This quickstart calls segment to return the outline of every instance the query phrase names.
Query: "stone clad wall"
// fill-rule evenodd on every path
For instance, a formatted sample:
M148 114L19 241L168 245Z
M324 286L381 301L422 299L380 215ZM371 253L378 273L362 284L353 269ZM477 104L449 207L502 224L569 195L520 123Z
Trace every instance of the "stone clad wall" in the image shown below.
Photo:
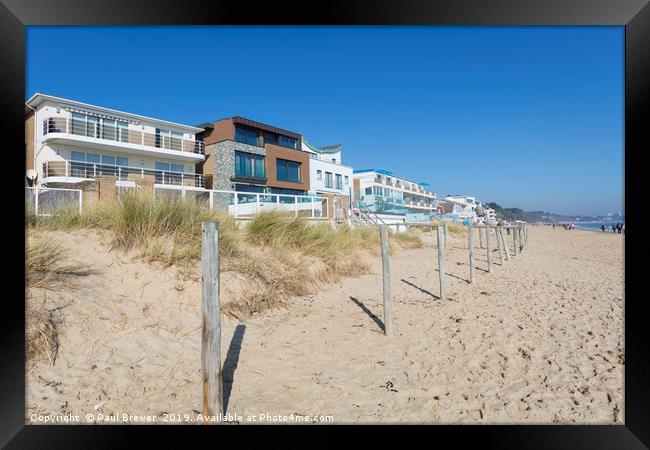
M214 160L215 168L212 189L221 190L234 190L234 184L230 179L235 173L235 151L240 151L259 155L266 156L266 151L264 148L241 143L232 141L223 141L215 144Z

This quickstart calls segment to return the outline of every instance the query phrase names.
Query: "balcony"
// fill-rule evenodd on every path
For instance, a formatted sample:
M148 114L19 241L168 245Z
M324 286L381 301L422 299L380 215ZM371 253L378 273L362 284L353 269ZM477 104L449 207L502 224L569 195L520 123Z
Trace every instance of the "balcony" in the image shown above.
M203 174L187 173L126 166L72 161L47 161L43 165L44 182L68 182L73 183L85 180L93 180L102 175L115 176L118 182L133 182L147 178L153 180L155 184L166 185L175 185L189 187L204 188Z
M110 149L114 151L120 151L153 156L163 154L193 161L204 161L204 142L149 133L140 130L136 130L97 123L88 123L73 119L49 117L43 121L43 140L49 140L78 145L83 142L85 146L98 149Z

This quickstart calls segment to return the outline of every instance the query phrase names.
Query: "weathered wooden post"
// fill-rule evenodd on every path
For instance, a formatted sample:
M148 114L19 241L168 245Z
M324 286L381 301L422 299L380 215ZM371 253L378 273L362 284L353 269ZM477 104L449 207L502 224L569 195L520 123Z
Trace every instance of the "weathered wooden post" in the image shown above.
M504 231L503 227L500 227L499 231L500 233L501 241L503 244L503 245L505 256L506 261L510 260L509 259L509 254L508 245L507 245Z
M445 228L445 248L447 248L447 224L445 223L443 224Z
M514 249L513 254L515 256L517 256L518 252L518 248L517 250L518 245L517 242L517 238L516 227L512 227L513 245Z
M527 246L528 234L528 224L526 224L524 228L525 243Z
M523 251L524 246L523 241L522 231L522 227L521 225L518 227L518 231L517 233L518 235L519 251L521 254Z
M201 357L203 388L202 412L204 417L219 416L223 411L223 391L221 357L221 320L219 290L220 279L219 258L219 247L218 224L213 222L202 222L202 241L201 256L202 278L202 338Z
M484 248L483 237L482 230L479 225L478 230L479 234L479 238L480 248Z
M489 229L489 225L485 225L486 244L487 252L488 272L491 273L492 271L492 250L490 236Z
M437 238L438 252L439 272L440 294L440 299L445 299L445 256L444 245L445 247L444 238L444 231L440 229L443 228L439 225L437 228Z
M392 332L391 292L389 258L389 247L387 229L387 225L380 225L381 249L383 280L383 291L384 313L384 331L386 336L390 336Z
M473 283L474 278L475 266L474 254L473 237L473 228L471 224L468 227L468 237L469 259L469 283Z
M500 265L503 265L503 250L501 240L499 234L499 228L495 226L495 236L496 238L499 255L500 261Z

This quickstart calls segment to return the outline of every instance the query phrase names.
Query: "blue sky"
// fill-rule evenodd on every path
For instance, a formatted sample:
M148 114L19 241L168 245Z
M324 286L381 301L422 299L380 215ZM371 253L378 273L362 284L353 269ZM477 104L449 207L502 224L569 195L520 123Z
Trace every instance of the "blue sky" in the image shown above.
M414 181L427 181L438 194L468 194L509 207L573 214L594 214L623 211L624 154L624 27L392 27L29 27L27 33L27 65L26 98L39 92L192 125L237 114L304 134L315 145L343 144L343 162L358 168L385 168Z

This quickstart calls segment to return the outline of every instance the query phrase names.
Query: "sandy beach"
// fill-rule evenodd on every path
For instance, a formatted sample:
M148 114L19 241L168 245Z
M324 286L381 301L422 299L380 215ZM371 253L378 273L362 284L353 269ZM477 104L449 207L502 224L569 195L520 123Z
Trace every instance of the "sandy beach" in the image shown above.
M624 286L623 235L530 226L526 251L501 265L495 250L493 273L487 273L485 250L477 250L476 281L468 284L467 237L450 236L447 249L447 299L439 300L436 241L427 235L425 248L400 252L391 259L394 335L386 338L382 331L381 259L373 258L374 273L327 286L315 294L295 299L288 308L257 314L242 322L225 316L223 322L224 395L227 412L241 417L265 415L331 416L334 423L624 423ZM69 248L76 259L89 264L98 272L82 279L76 292L47 292L35 289L28 292L28 301L60 305L63 331L55 364L39 363L27 369L26 422L34 423L30 415L93 414L157 415L160 424L164 413L195 416L201 409L201 345L200 282L183 280L174 268L161 269L146 264L136 258L107 250L107 238L96 231L51 232ZM225 277L223 295L236 288L236 278Z

